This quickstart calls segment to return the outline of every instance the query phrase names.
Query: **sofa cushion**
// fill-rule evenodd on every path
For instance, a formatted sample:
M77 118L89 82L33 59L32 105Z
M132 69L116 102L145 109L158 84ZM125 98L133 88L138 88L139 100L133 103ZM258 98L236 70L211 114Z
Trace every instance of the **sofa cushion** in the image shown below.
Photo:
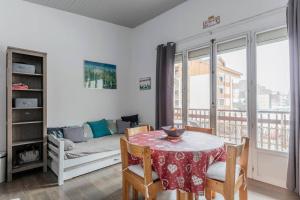
M144 169L139 165L131 165L127 167L129 168L128 169L137 175L144 178ZM157 180L159 179L158 174L154 171L152 171L152 177L153 181Z
M63 139L64 143L64 151L70 151L74 149L75 145L71 140L63 138L65 139Z
M117 133L116 122L113 120L107 120L108 124L108 127L111 133L112 134L113 134Z
M126 128L130 128L130 124L132 124L130 122L126 122L121 120L118 120L116 121L117 131L119 134L123 134L124 133Z
M137 113L136 115L124 116L121 117L122 120L128 122L130 122L130 126L133 127L137 126L139 124L139 120L138 115Z
M73 149L69 151L65 151L65 159L72 159L98 153L107 153L111 151L116 151L116 153L120 152L120 137L122 137L122 135L118 134L115 134L111 135L98 138L94 138L90 139L86 142L78 143L76 143L74 148Z
M217 162L208 167L208 168L206 176L211 179L213 179L221 181L225 181L226 173L226 162ZM237 179L239 175L240 171L241 170L240 165L236 165L235 178Z
M71 140L71 141L76 143L80 142L84 142L88 140L86 139L88 138L84 137L84 131L83 127L68 127L63 129L64 134L64 138Z
M57 138L64 138L63 129L64 128L48 128L47 131L47 133L53 135Z
M106 120L104 119L102 119L102 120L90 122L87 122L90 126L93 132L94 139L95 138L97 138L109 135L111 135L111 133L108 127L108 124Z
M92 130L89 124L88 123L84 123L83 125L84 131L84 137L88 138L89 139L93 138L94 137L93 134Z

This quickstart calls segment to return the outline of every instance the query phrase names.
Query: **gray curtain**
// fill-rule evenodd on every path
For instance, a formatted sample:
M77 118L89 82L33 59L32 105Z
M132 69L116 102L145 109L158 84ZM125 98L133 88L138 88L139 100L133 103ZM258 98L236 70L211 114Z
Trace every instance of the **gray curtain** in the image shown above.
M162 44L157 46L157 54L156 77L156 129L159 129L163 126L173 125L173 118L174 114L173 103L173 98L174 76L174 64L176 48L176 43L170 42L166 45Z
M299 59L300 53L299 49L300 45L300 0L289 0L288 4L287 13L287 20L289 40L290 50L290 74L291 98L291 103L290 126L289 153L287 184L288 189L295 192L299 195L300 187L299 182L300 164L299 166L300 156L300 119L300 64Z

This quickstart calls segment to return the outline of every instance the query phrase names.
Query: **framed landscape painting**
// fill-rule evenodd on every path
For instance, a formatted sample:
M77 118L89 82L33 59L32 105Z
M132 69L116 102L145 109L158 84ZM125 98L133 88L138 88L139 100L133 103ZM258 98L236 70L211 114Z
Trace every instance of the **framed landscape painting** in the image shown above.
M84 63L84 84L85 88L98 89L116 89L117 87L116 66L116 65L111 64L101 63L90 61L85 60Z

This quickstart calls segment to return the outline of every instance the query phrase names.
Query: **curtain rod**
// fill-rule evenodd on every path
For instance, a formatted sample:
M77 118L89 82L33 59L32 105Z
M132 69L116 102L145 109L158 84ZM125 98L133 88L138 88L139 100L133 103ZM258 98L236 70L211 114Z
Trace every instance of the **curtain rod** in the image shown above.
M288 7L286 6L282 6L268 11L257 14L253 16L242 19L231 23L216 27L209 30L192 35L182 39L176 41L175 43L182 43L187 42L192 40L197 39L202 36L214 34L212 33L214 32L224 31L224 29L228 29L234 26L242 24L248 23L262 17L266 17L266 16L282 12L284 10Z

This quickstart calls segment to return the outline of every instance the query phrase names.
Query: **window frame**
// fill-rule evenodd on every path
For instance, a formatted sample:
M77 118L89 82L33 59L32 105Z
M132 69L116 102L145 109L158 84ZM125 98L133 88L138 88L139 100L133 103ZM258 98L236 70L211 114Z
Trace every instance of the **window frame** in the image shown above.
M187 104L188 96L187 78L188 74L187 72L188 62L188 52L210 46L210 71L210 118L211 128L215 128L216 122L216 96L217 92L216 87L216 81L219 81L218 77L216 77L216 71L215 66L217 53L216 44L222 42L234 40L240 37L246 37L247 65L247 109L248 127L248 131L250 139L251 146L254 147L257 152L262 152L274 155L277 155L285 157L289 154L286 152L277 151L262 149L257 147L257 141L256 143L257 135L257 115L256 111L257 103L257 92L256 83L257 79L256 74L256 60L257 62L256 53L256 34L258 33L265 32L282 28L286 28L286 25L272 25L272 26L260 28L249 31L241 32L237 34L230 34L229 36L221 37L214 39L214 37L207 37L214 41L214 43L210 42L203 42L193 46L193 48L183 48L175 54L182 54L183 56L182 99L182 124L184 127L187 123L188 102Z
M285 25L281 26L275 26L268 28L261 28L251 32L251 39L252 47L251 51L252 55L253 67L254 71L252 73L255 86L252 90L255 92L253 96L255 99L255 104L254 104L252 109L256 111L254 112L255 118L255 120L252 125L253 129L251 130L255 131L253 135L252 143L253 147L257 150L255 151L283 157L288 157L288 152L265 149L258 147L257 142L257 136L258 138L257 129L257 118L258 120L257 113L257 86L256 88L257 79L257 34L263 33L284 28L288 28L286 27L288 26Z

